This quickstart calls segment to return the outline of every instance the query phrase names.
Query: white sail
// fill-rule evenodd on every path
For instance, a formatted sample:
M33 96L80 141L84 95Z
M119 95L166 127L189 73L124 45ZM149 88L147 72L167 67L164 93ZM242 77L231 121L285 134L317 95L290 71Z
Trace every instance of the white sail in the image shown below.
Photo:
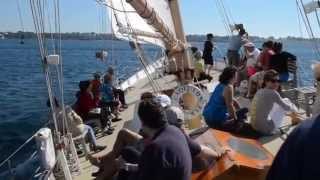
M111 20L112 24L113 33L117 38L125 40L130 40L133 36L131 35L136 35L135 37L137 38L139 43L151 43L157 45L161 47L165 47L162 39L162 35L157 32L149 25L148 25L146 21L138 15L133 7L128 3L124 0L108 0L107 4L115 9L109 8L109 16ZM155 9L156 12L160 17L166 24L173 33L175 32L172 18L169 6L168 0L146 0L151 7Z

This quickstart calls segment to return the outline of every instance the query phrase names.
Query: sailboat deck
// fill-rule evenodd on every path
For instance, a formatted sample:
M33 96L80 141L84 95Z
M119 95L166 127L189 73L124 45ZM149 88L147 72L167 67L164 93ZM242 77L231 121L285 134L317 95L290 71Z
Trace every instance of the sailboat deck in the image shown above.
M104 136L97 139L99 144L107 145L107 147L104 151L97 153L97 155L101 154L105 154L111 150L116 139L118 133L121 128L127 128L136 131L139 129L139 123L136 119L136 113L137 106L136 106L139 101L140 96L143 92L152 91L152 89L147 79L146 78L140 80L127 90L126 98L129 108L122 112L120 117L124 120L117 122L113 123L115 130L112 135ZM261 138L259 140L263 145L271 154L275 155L286 138L285 135L273 135L275 136ZM91 173L97 171L96 167L92 166L89 161L84 158L85 157L80 157L81 174L77 176L73 176L75 180L86 180L95 179L91 175ZM163 89L174 89L177 85L176 77L172 75L168 75L170 76L165 76L156 80ZM213 82L217 81L218 76L220 72L218 71L213 71L211 75L214 77ZM209 92L211 92L213 87L212 88L212 83L206 85L208 88ZM283 122L288 125L289 120L287 119ZM244 100L243 104L248 104ZM292 130L292 126L291 128L288 132Z

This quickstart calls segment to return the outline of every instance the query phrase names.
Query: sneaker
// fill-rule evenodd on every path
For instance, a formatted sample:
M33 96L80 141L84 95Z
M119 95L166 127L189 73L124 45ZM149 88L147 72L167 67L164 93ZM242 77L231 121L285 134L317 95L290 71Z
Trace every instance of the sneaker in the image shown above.
M105 128L103 132L105 135L111 135L113 132L114 131L108 128Z

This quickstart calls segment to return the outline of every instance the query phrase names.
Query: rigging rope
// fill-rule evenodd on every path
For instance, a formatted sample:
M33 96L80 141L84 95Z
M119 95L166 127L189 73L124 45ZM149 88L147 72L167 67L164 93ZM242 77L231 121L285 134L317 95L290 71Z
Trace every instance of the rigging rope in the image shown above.
M50 7L46 5L46 1L36 0L29 0L35 29L37 36L40 53L47 87L54 124L56 132L59 133L58 124L56 114L56 107L54 103L54 95L52 87L52 78L50 74L49 66L46 62L46 58L48 54L48 48L46 47L45 26L45 7ZM55 46L56 50L56 54L59 54L59 64L60 68L56 67L58 79L59 88L62 104L63 132L68 131L68 126L66 122L66 119L64 103L63 82L63 71L62 66L61 45L60 15L59 4L59 0L54 0L54 14L55 34L58 34L59 39ZM58 135L58 139L60 142L60 138Z
M314 47L315 53L318 58L320 58L320 52L318 44L317 45L316 39L314 35L314 33L311 27L311 24L308 16L302 0L300 0L300 3L303 9L303 11L301 8L299 4L298 0L296 0L297 5L299 9L299 11L302 17L303 17L302 19L304 23L310 39L312 40Z
M96 2L109 8L115 11L116 11L124 13L138 13L135 11L130 11L120 10L115 8L111 5L107 4L105 1L101 0L96 0Z
M23 22L21 8L19 0L16 0L17 4L18 15L19 17L20 25L23 33L25 31L24 27L24 23Z
M161 89L160 85L155 81L153 79L151 76L151 75L148 70L148 63L146 62L144 57L145 57L142 51L142 50L138 44L138 38L135 32L132 27L131 23L126 12L124 12L125 17L127 24L127 25L132 32L133 34L132 36L128 34L127 37L135 44L133 44L136 49L136 52L139 57L139 59L142 65L147 77L149 80L152 88L154 92L159 92ZM124 8L125 10L123 0L121 0L121 4L124 11ZM147 1L146 2L147 4Z
M226 12L222 1L218 0L214 0L216 4L216 8L217 8L220 15L221 19L226 31L229 36L230 37L233 33L230 27L230 26L231 25L230 18L228 18L228 14Z

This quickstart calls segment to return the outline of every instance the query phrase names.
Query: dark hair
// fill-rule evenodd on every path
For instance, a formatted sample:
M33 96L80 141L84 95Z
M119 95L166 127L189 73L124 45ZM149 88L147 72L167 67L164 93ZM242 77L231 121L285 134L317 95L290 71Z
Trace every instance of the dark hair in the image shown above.
M273 46L273 48L276 53L280 53L282 50L283 46L281 42L275 42Z
M224 68L224 69L220 76L219 77L219 82L226 85L227 84L229 83L232 78L234 78L237 70L235 67L231 66L229 67Z
M213 38L213 34L211 33L209 33L206 35L207 39L212 38Z
M112 80L112 75L110 74L105 74L103 81L104 79L104 83L110 83Z
M273 80L279 75L278 72L277 72L274 70L269 70L265 72L263 80L262 88L264 88L266 85L266 83L272 80Z
M153 129L158 129L164 127L167 123L167 122L165 118L164 110L158 102L157 102L153 99L146 99L142 101L141 101L138 108L138 114L142 123L146 126Z
M79 83L79 86L80 92L83 92L87 90L90 85L91 82L88 80L84 81L80 81Z
M93 74L94 78L96 79L100 79L101 76L99 72L97 72Z
M274 42L270 40L265 42L264 42L262 46L268 48L273 48Z
M193 46L193 47L190 48L192 53L196 53L198 50L198 48Z
M145 92L140 96L140 100L151 99L155 97L155 95L151 92Z
M114 73L114 69L111 67L109 67L107 71L110 75L113 75Z

